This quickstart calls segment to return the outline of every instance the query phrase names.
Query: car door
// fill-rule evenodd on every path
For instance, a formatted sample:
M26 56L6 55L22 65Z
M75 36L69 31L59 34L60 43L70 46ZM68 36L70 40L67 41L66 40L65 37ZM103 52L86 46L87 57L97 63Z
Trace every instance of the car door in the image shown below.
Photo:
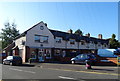
M86 59L87 59L87 55L86 54L82 54L81 56L80 63L85 63Z
M82 63L83 61L83 54L81 54L78 56L77 63Z
M10 56L8 56L5 61L6 64L9 64L11 59L13 58Z
M76 55L75 62L78 63L80 62L80 59L81 55L78 55L77 57Z

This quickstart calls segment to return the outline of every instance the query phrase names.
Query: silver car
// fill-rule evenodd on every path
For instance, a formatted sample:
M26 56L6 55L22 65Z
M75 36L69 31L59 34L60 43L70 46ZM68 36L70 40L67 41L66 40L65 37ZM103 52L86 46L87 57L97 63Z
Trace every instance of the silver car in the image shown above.
M80 54L75 57L71 59L71 62L72 64L79 63L85 64L87 59L88 60L89 60L93 63L91 64L95 64L97 60L96 59L95 55L91 54Z

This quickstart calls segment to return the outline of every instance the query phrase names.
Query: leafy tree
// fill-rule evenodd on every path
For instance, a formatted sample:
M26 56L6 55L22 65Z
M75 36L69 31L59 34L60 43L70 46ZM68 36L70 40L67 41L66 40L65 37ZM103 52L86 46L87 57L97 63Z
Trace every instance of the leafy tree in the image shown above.
M5 28L1 30L3 31L0 33L1 34L0 37L2 40L2 49L6 47L7 46L12 43L14 38L19 35L19 30L16 29L16 24L14 23L11 24L11 26L9 22L8 22L4 24Z
M120 47L120 42L119 44L118 40L114 39L116 38L116 35L114 34L112 34L112 38L110 38L109 42L110 48L114 48L115 49L119 47Z
M83 32L79 29L77 30L76 30L74 34L77 34L83 36Z

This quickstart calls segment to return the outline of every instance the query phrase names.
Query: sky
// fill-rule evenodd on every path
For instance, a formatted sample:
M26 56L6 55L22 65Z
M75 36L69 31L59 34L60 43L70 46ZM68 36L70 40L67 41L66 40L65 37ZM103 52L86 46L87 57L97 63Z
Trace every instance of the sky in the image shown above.
M90 33L91 35L91 37L98 37L98 34L102 34L104 39L110 38L113 33L116 34L118 40L118 3L116 2L0 2L0 29L3 28L4 28L4 23L8 21L11 22L9 23L15 22L17 26L17 28L20 32L21 33L25 31L34 25L42 21L48 24L48 28L52 29L66 32L70 29L72 29L74 31L76 31L78 29L82 30L84 34Z

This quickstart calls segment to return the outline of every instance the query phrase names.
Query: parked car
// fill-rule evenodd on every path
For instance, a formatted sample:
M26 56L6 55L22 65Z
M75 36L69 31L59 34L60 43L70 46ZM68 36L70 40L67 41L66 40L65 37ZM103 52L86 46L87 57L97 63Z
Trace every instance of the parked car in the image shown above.
M72 64L79 63L85 64L86 62L86 60L90 60L92 64L95 64L97 61L96 56L92 54L80 54L75 57L71 59L71 62Z
M3 62L4 66L5 64L14 65L21 65L22 63L22 58L19 56L7 56L4 60L3 58Z

